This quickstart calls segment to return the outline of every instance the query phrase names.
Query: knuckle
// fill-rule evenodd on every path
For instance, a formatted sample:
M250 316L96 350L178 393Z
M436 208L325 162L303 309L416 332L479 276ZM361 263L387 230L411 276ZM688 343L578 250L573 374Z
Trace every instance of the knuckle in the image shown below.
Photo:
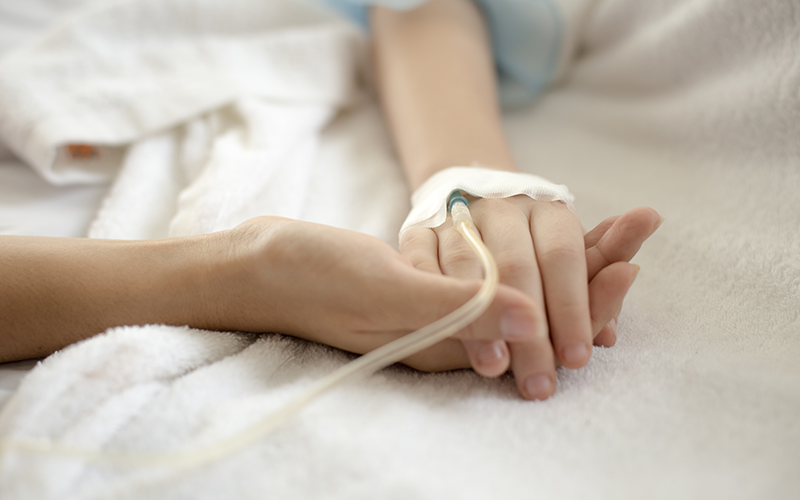
M429 263L429 259L426 253L419 249L411 249L401 253L403 254L414 267L420 267Z
M519 200L519 196L504 198L482 198L473 203L478 211L486 211L495 217L500 216L505 216L519 213L523 206L523 200ZM524 198L530 200L530 198L524 195L519 195Z
M439 235L439 241L442 247L446 249L462 246L467 246L463 241L463 237L452 227L443 230Z
M414 267L422 271L438 274L441 272L437 264L428 260L424 260L420 259L416 260L410 259Z
M584 250L573 245L565 244L563 241L552 245L548 245L545 249L540 251L538 255L539 260L543 262L558 261L576 261L584 258Z
M577 318L583 315L587 314L586 306L576 301L562 301L554 303L548 303L548 312L550 317L573 318Z
M508 199L504 198L482 198L475 203L485 208L490 209L495 209L504 210L509 204Z
M424 245L428 243L429 239L427 232L431 230L424 228L414 228L405 232L399 244L401 252L404 252Z
M583 233L580 222L573 212L570 210L565 202L558 200L545 202L542 206L542 212L547 214L547 216L557 222L560 226L569 227L581 228L581 234Z
M447 268L461 268L470 265L472 265L477 262L477 258L469 248L465 245L461 245L448 249L440 258L443 266Z
M559 209L568 210L568 207L566 203L562 200L554 200L550 202L556 209Z
M520 253L515 253L511 254L498 254L496 257L497 267L501 278L524 277L529 277L535 275L538 269L537 265L531 258Z
M608 255L608 249L603 245L597 245L594 247L596 250L596 255L600 257L601 265L603 268L607 266L614 261L612 255Z

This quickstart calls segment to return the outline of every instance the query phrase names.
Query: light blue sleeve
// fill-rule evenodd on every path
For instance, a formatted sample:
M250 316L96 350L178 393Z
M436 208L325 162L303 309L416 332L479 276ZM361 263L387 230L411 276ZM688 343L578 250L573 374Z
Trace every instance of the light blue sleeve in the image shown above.
M335 10L356 21L364 27L368 26L367 8L371 5L379 5L396 10L410 10L423 4L428 0L321 0L323 4L330 6Z
M555 78L564 36L563 18L556 0L473 0L481 7L486 17L490 32L494 58L498 73L500 100L505 107L512 107L531 101L543 91ZM381 5L400 10L409 10L423 4L426 0L320 0L331 7L366 27L367 23L367 5Z

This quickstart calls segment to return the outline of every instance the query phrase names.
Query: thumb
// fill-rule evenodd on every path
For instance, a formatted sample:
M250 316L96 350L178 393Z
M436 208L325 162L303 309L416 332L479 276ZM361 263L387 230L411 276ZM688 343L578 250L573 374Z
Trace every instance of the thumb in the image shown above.
M538 334L547 334L545 316L536 303L524 293L507 285L499 284L497 292L488 308L477 320L453 336L463 340L498 340L523 341L534 338ZM481 280L463 279L412 269L398 285L402 296L401 301L406 304L414 304L413 308L405 307L399 308L411 313L414 317L409 317L409 326L414 329L418 329L439 319L461 307L477 294L483 282ZM512 331L503 331L503 317L515 317L515 324L520 325Z

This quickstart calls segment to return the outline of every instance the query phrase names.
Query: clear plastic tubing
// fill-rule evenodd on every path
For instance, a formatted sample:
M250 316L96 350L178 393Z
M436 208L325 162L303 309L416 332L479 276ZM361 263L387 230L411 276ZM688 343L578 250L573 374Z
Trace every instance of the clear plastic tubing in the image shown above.
M320 380L277 412L268 415L261 421L215 444L164 452L124 452L81 449L47 441L10 441L0 442L0 455L11 452L26 452L108 463L142 466L170 466L183 469L194 467L220 459L256 442L289 420L306 406L324 394L340 385L367 377L377 371L406 358L446 339L473 322L487 310L496 293L499 279L496 263L476 232L470 214L467 200L456 190L448 198L448 207L455 227L479 258L484 270L484 282L476 294L462 306L436 321L403 337L363 355Z

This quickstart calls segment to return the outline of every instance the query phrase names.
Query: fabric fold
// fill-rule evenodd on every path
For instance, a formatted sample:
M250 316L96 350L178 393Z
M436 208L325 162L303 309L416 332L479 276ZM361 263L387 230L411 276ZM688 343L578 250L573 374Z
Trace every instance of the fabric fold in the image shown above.
M245 97L257 97L279 103L340 107L354 100L359 93L359 68L363 63L363 40L356 28L315 3L289 0L233 0L224 4L205 0L129 0L88 7L52 29L38 41L6 55L0 63L0 140L53 184L104 183L112 179L122 159L113 146L123 146L168 129ZM69 149L68 145L87 145L95 147L85 151Z

